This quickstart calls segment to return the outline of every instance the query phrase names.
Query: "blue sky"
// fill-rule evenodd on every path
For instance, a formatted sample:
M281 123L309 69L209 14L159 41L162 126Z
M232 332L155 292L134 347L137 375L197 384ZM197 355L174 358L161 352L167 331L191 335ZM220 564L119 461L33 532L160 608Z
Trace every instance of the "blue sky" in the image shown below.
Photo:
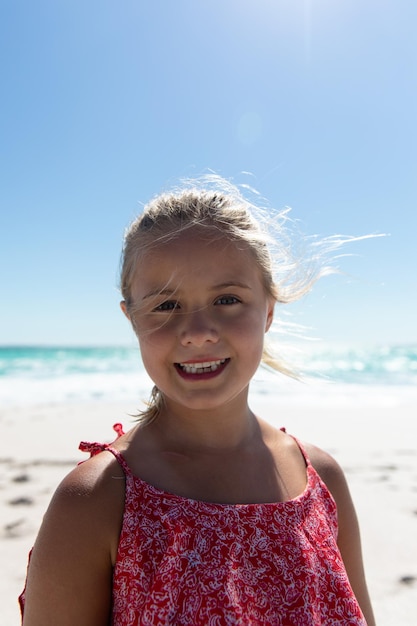
M351 245L354 256L340 261L344 275L324 279L303 303L294 308L295 321L314 327L312 334L326 340L377 343L417 342L417 216L417 121L417 46L415 34L417 4L412 0L124 0L3 0L0 11L1 117L0 253L1 273L0 344L132 344L132 333L118 308L117 275L123 230L150 197L185 176L198 176L209 168L241 183L242 171L251 172L250 181L274 207L290 206L308 235L387 233L391 236Z

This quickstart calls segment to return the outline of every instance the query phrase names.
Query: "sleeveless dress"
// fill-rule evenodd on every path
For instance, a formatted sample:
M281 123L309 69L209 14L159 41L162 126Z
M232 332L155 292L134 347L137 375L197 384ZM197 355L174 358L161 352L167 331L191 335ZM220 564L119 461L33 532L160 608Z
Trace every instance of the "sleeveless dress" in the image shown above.
M296 440L305 459L307 471L307 484L303 493L291 501L262 504L219 504L193 500L160 490L133 475L123 456L110 445L81 443L80 449L95 454L105 450L114 455L124 471L126 483L124 515L113 577L113 594L112 625L117 626L329 626L366 626L366 622L351 588L337 544L337 512L334 500L312 465L302 445Z

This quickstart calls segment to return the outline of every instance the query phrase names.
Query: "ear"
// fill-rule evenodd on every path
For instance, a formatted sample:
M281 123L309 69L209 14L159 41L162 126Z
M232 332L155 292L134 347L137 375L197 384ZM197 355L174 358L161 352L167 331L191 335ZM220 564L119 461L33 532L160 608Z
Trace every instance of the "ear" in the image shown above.
M268 307L266 320L265 327L265 334L269 330L273 321L274 315L274 313L275 301L270 300L269 302L268 300Z
M123 299L120 303L120 307L124 314L130 322L130 316L127 310L126 302Z

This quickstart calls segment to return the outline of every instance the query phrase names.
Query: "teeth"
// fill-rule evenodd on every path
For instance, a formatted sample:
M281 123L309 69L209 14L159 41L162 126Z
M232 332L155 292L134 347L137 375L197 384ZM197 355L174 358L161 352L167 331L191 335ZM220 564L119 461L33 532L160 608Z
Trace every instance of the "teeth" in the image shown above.
M191 374L200 373L198 374L216 371L218 367L226 362L226 358L221 360L190 364L184 364L180 363L179 366L187 373Z

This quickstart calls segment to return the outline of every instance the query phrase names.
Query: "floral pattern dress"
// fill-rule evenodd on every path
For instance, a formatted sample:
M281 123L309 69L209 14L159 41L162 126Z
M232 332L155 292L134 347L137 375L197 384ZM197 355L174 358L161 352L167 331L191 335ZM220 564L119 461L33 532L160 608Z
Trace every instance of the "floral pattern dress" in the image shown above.
M80 448L93 454L106 450L114 455L123 469L126 479L125 509L113 579L113 601L112 624L116 626L246 626L265 625L288 626L367 626L350 585L337 544L337 512L334 500L312 465L302 445L297 441L304 456L307 468L307 484L303 493L291 501L262 504L219 504L193 500L160 490L133 475L122 455L110 445L82 443Z

